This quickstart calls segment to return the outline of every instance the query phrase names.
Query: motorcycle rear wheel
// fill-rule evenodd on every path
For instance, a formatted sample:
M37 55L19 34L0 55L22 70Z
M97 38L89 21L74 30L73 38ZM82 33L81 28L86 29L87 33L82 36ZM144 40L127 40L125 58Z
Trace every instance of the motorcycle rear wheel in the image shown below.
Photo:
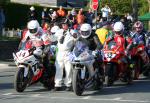
M24 76L24 68L18 68L18 70L16 71L14 83L14 87L17 92L23 92L25 89L28 83Z
M73 71L72 84L74 93L78 96L81 96L84 90L84 83L82 79L81 78L81 74L80 76L81 72L81 69L73 69Z

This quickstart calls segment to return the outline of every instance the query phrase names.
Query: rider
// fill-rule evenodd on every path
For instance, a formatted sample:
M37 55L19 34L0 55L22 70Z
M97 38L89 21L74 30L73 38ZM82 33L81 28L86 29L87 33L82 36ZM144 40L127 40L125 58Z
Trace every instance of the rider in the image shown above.
M144 26L142 22L140 21L138 21L134 23L133 28L133 34L137 35L138 36L143 36L142 39L146 47L146 40L148 36L148 32L144 29Z
M22 43L24 43L28 40L30 40L32 43L32 47L33 47L37 48L33 51L33 53L35 56L36 58L37 56L38 60L39 58L41 63L41 57L42 59L43 53L45 55L43 59L43 62L42 62L46 70L45 76L48 77L46 76L50 76L50 72L49 63L47 56L48 57L47 55L50 49L49 46L50 48L50 40L48 38L47 34L44 33L37 20L33 20L29 21L27 26L28 30L26 33L25 37L22 39Z
M124 34L124 27L123 23L119 21L120 22L117 22L115 23L113 28L114 34L114 36L110 39L109 39L105 42L108 43L109 41L113 41L117 44L116 45L117 50L118 48L117 53L122 55L122 58L120 59L121 63L126 64L129 62L127 61L128 59L126 55L125 56L126 52L125 49L126 51L126 45L128 41L127 40ZM125 72L123 65L122 67L121 65L120 70L123 72L121 73Z
M148 44L148 42L146 45L146 42L148 38L148 32L144 30L143 23L139 21L138 21L136 22L135 22L133 26L133 30L130 34L130 38L131 37L133 42L131 43L133 44L129 44L131 45L127 47L127 51L131 50L132 48L137 46L141 44L144 44L147 48Z
M147 48L149 43L146 43L147 40L148 42L148 36L149 36L147 31L145 30L142 22L140 21L136 21L138 22L135 22L133 26L133 30L130 34L131 37L133 42L131 42L133 43L129 45L127 49L127 51L132 50L133 47L136 47L142 44L143 45ZM146 64L149 62L148 56L146 52L143 52L142 60L145 65L143 67L144 67L145 66L146 68ZM132 51L134 55L135 52L136 51ZM143 68L142 68L141 72L142 71L145 69ZM137 79L137 77L134 78Z
M92 33L92 29L90 25L90 24L85 23L81 25L80 32L80 36L78 40L76 41L80 41L87 45L89 48L89 50L93 51L92 55L93 53L96 57L95 61L96 60L96 62L94 64L94 65L89 64L88 67L91 73L90 72L91 76L93 76L94 70L93 65L94 66L96 66L94 67L99 68L100 75L103 76L104 74L103 69L101 67L100 61L101 62L100 60L102 60L101 55L97 55L101 53L98 53L98 50L99 52L102 48L102 45L100 43L97 35L93 32ZM92 67L93 69L91 69Z

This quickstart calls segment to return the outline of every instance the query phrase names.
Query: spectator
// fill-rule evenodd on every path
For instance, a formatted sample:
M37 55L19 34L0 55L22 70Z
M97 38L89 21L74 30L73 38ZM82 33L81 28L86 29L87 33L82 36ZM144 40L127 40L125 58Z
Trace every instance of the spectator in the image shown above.
M0 35L2 35L2 31L5 23L5 16L3 10L3 9L4 8L0 7Z
M71 12L72 16L76 16L77 14L76 10L75 9L74 7Z
M52 19L52 15L54 11L53 9L49 9L48 16L49 16L49 20L51 23Z
M133 18L128 12L127 15L127 20L131 21L132 22L133 22Z
M89 9L86 15L87 21L87 23L91 25L92 27L92 22L94 15L94 14L91 9Z
M32 6L31 5L28 15L28 21L33 20L37 20L37 13L34 7Z
M79 25L83 23L84 23L85 17L82 13L82 11L80 9L77 15L77 22Z
M101 9L103 21L107 21L109 16L109 13L111 13L111 10L108 5L104 5L106 6Z
M69 24L69 27L71 27L71 29L75 21L75 18L72 16L71 11L68 11L68 13L66 17L66 22L70 23Z
M52 13L51 18L53 23L57 21L56 20L58 16L57 12L55 11L53 11L53 15Z
M57 9L58 16L61 17L65 17L66 15L65 11L62 7L61 5L58 11Z
M42 12L42 24L41 22L42 28L45 22L50 22L49 19L50 21L48 14L47 8L44 8Z

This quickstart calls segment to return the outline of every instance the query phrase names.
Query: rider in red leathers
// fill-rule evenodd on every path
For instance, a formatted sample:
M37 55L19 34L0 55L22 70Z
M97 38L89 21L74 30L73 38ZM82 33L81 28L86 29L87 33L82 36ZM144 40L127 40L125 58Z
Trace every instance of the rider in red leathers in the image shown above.
M112 38L108 38L106 41L106 45L109 43L107 42L114 41L116 45L114 48L118 51L115 53L120 54L121 58L119 56L120 61L119 59L120 63L118 64L120 64L119 69L119 76L122 76L120 77L125 76L121 74L128 73L130 72L128 68L128 62L129 64L128 58L126 54L126 47L129 43L130 45L131 40L126 36L125 38L124 31L124 24L123 26L122 22L116 22L114 25L113 29L114 31L114 36Z

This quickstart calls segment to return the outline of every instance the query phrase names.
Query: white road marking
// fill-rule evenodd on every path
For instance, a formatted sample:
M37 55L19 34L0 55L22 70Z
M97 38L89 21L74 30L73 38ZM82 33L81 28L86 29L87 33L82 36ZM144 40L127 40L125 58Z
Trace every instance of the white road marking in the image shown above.
M121 100L121 97L116 97L118 98L114 98L114 100Z
M40 97L40 94L32 94L34 95L30 95L33 97Z
M90 96L85 96L87 97L83 97L82 99L90 99Z
M7 95L5 96L11 95L14 93L6 93L1 95Z
M129 100L127 99L125 100L120 97L110 99L106 98L92 98L91 96L87 96L82 98L81 97L77 98L69 97L70 98L66 97L55 97L43 96L40 94L34 94L30 95L32 94L28 95L21 95L10 93L6 93L1 95L13 97L15 96L20 97L28 97L41 98L45 98L56 99L60 100L58 99L71 100L81 100L96 101L107 101L122 102L137 103L150 103L150 100ZM10 98L8 97L6 98L5 96L4 98L0 98L0 100Z
M89 98L89 97L85 100L99 101L112 101L125 102L138 103L150 103L150 101L146 101L134 100L124 100L120 98L108 99L102 98L104 99L100 98ZM68 97L70 98L64 97L49 97L52 99L59 99L72 100L82 100L85 98L72 98Z

